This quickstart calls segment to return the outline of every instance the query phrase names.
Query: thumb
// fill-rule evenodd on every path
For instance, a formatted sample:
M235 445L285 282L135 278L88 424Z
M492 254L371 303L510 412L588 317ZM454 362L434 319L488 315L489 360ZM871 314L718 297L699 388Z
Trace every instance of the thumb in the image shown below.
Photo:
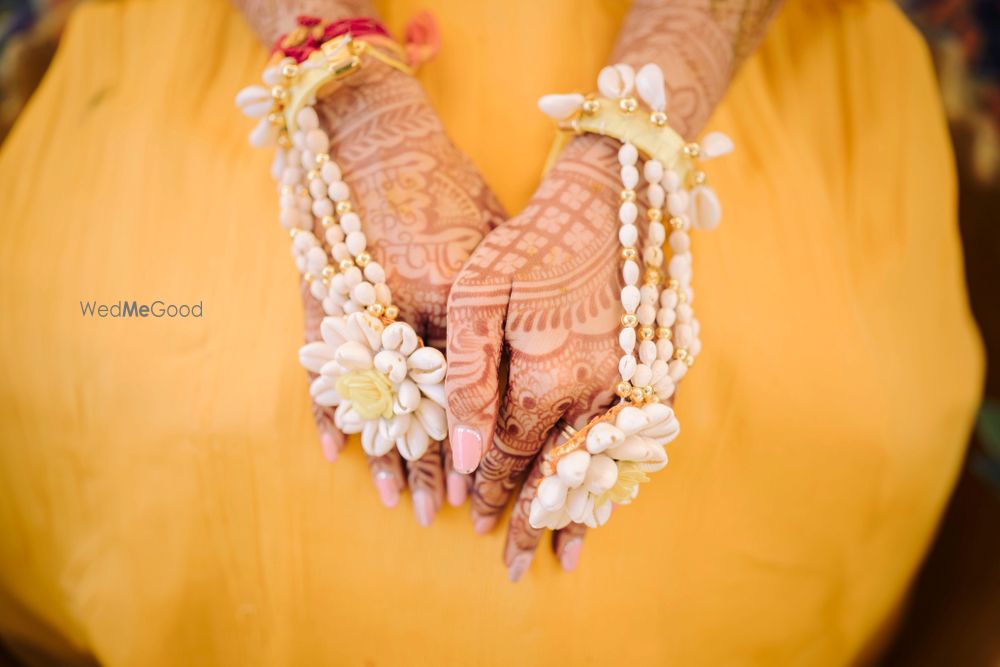
M456 279L449 296L447 318L447 348L448 370L446 378L447 410L453 466L458 472L467 473L474 471L493 440L499 405L499 364L503 346L505 321L511 290L512 275L503 270L492 270L488 258L496 256L485 241L474 253Z

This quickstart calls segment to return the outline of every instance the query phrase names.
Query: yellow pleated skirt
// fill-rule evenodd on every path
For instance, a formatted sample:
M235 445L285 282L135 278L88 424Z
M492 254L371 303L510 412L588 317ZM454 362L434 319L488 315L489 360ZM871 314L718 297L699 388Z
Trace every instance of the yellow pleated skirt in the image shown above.
M758 51L742 68L710 125L733 136L738 151L711 169L726 211L721 228L694 239L704 349L678 400L684 434L670 448L671 465L611 524L587 536L579 571L565 575L545 546L521 584L508 584L501 561L502 532L477 538L463 509L445 508L430 529L419 528L405 503L394 511L380 507L358 446L329 466L320 455L297 351L301 338L301 307L264 152L248 147L249 123L233 108L234 91L257 80L266 54L238 14L223 0L86 2L74 13L55 61L0 154L0 637L15 653L37 664L178 665L625 665L842 664L860 656L898 607L932 537L960 465L982 375L982 353L966 301L956 219L956 173L926 47L892 2L788 2ZM383 3L383 14L397 31L416 8L430 8L442 26L443 50L420 76L452 137L471 155L510 211L518 211L537 184L552 128L534 106L541 93L591 88L626 8L609 0L404 1ZM81 316L80 300L203 303L201 319L100 319Z

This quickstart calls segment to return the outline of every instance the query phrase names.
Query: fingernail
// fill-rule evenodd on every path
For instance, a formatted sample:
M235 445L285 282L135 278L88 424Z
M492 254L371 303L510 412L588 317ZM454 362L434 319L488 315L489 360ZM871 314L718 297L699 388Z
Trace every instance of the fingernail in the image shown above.
M328 433L322 433L320 438L322 451L325 458L332 463L337 459L338 451L335 440L332 434Z
M473 472L478 465L482 456L482 442L481 437L477 431L465 426L455 426L450 440L453 448L453 466L458 472L466 474Z
M449 472L446 478L447 499L450 505L457 507L462 505L465 501L467 497L467 482L464 476L454 472Z
M567 542L563 548L560 558L560 562L563 570L567 572L571 572L575 570L578 564L582 548L582 540L578 538L573 538Z
M375 484L377 491L382 503L388 508L393 508L398 504L400 497L399 490L392 474L388 472L382 471L375 475Z
M432 523L435 513L433 500L429 492L424 489L420 489L413 492L412 499L415 513L418 524L423 527L427 527Z
M484 535L490 532L496 524L497 520L496 516L477 516L473 521L474 531L480 535Z
M516 582L520 580L530 565L532 560L532 553L522 553L514 558L508 570L508 579L512 582Z

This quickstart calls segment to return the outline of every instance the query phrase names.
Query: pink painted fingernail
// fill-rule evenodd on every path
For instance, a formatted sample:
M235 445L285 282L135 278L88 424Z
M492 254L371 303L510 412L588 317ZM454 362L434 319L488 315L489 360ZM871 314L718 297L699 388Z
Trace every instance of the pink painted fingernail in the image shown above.
M435 510L433 500L429 492L424 489L420 489L413 492L412 500L417 521L422 527L428 527L432 522L435 514Z
M453 429L451 440L453 451L453 466L458 472L467 474L473 472L479 464L483 452L481 435L475 430L465 426L457 426Z
M479 516L473 519L473 524L474 530L477 534L482 535L488 534L493 529L497 522L497 517L493 516Z
M516 582L520 580L532 562L532 553L522 553L514 558L508 570L508 579L512 582Z
M331 463L336 460L339 453L334 436L327 432L322 433L320 438L322 450L325 458Z
M560 562L563 570L567 572L571 572L575 570L578 564L582 548L582 540L578 538L573 538L567 542L563 548L560 558Z
M375 486L382 503L388 508L394 508L399 502L400 496L398 487L392 474L382 470L375 475Z
M457 507L462 505L466 501L468 487L466 478L461 474L454 472L448 472L446 479L447 499L450 505Z

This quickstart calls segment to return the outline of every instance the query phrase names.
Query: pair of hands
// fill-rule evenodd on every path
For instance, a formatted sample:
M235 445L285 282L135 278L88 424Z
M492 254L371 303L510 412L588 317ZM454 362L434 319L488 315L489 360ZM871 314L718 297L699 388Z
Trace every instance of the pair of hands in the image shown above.
M434 444L420 460L406 463L396 452L369 459L375 487L384 505L395 506L409 486L418 523L428 525L446 500L457 507L471 495L473 524L478 533L490 532L560 418L582 423L611 404L617 371L618 279L616 149L611 141L583 137L573 141L523 211L510 221L473 164L450 142L417 81L374 62L316 107L356 201L377 258L385 269L402 320L412 324L427 343L445 351L450 364L447 382L450 443ZM528 495L512 513L505 559L514 579L526 569L542 535L527 523ZM333 461L346 439L334 426L332 409L313 405L323 451ZM583 526L573 525L557 533L554 546L565 568L572 569L579 555ZM317 340L323 315L321 304L303 289L306 340ZM506 349L509 357L506 388L501 402L501 354Z

